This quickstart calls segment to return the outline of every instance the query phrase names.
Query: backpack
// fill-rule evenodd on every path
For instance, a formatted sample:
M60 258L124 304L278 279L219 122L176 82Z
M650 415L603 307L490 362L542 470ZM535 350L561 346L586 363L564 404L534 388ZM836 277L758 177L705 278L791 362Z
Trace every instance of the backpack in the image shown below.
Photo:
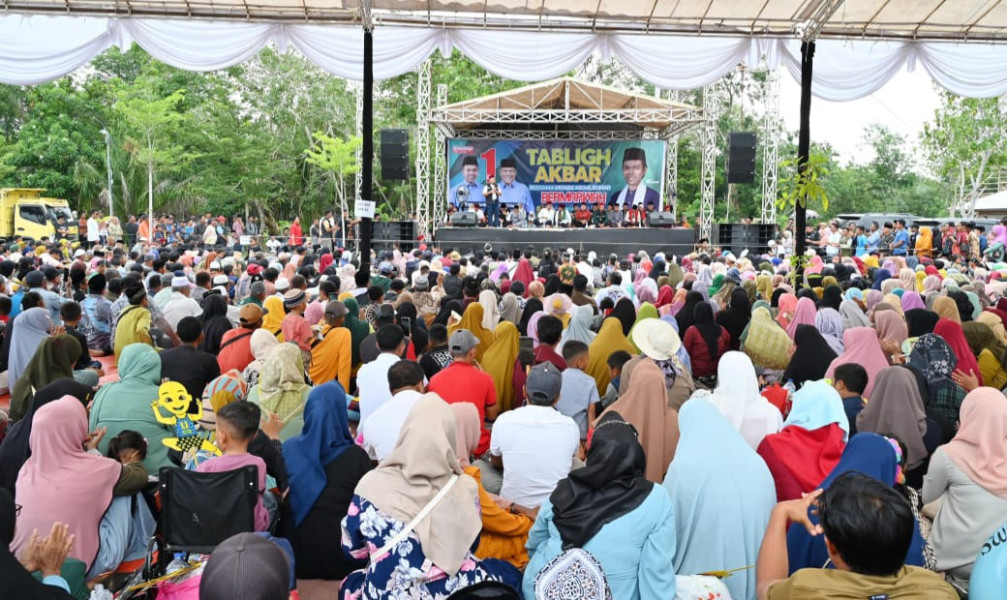
M534 590L536 600L612 600L612 594L602 566L590 552L580 548L573 548L563 552L551 560L535 577Z

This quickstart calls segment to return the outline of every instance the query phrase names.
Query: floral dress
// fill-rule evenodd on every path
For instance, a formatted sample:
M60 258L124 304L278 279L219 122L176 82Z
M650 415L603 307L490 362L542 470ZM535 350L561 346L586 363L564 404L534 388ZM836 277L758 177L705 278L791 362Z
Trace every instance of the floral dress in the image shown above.
M476 559L471 551L456 575L449 576L425 557L416 534L411 532L392 551L370 563L368 567L349 574L342 583L339 596L343 600L443 600L458 590L488 580L504 583L520 590L521 574L511 565L498 559ZM372 553L381 548L407 525L383 512L364 498L355 495L342 522L342 545L345 552L354 559L370 559ZM471 548L478 545L478 537Z

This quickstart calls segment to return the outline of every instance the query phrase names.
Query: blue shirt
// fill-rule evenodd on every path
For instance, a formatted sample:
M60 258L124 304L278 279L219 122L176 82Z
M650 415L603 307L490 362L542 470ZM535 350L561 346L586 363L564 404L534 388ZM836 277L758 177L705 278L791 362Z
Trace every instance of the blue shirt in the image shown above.
M534 205L528 186L516 181L510 184L502 183L499 185L501 192L501 203L507 205L518 205L523 206L526 212L530 213L534 212Z
M574 420L580 431L580 439L585 440L587 436L587 418L589 404L597 404L600 400L595 379L577 368L568 368L562 372L562 385L559 399L555 406L556 410Z
M906 255L909 243L909 233L904 229L900 229L895 232L892 253L894 255Z
M879 249L881 236L880 229L870 234L867 238L866 252L869 253L875 251Z
M856 250L855 255L860 256L866 254L868 249L868 238L865 234L861 234L856 237Z

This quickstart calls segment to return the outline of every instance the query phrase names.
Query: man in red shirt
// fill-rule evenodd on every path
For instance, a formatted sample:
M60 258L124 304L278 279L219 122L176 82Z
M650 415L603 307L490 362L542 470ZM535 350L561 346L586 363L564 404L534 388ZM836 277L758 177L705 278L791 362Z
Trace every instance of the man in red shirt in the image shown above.
M482 426L479 443L475 452L476 458L488 452L490 441L490 433L485 424L485 420L495 421L499 411L494 383L491 376L475 366L476 349L480 341L468 329L458 329L449 338L449 348L453 361L450 365L439 372L429 381L428 392L436 393L448 403L468 402L473 404L479 413Z
M217 360L221 374L235 368L241 373L254 359L250 346L250 339L255 330L262 326L263 316L268 312L255 303L243 305L239 313L241 327L226 331L221 339L220 349L217 355Z
M537 325L538 344L535 348L533 366L548 362L554 365L561 372L567 368L566 362L556 349L561 339L563 328L563 323L559 318L551 315L547 315L540 318ZM515 407L523 406L525 401L524 390L527 376L526 371L520 360L516 360L514 369L513 382L515 393Z

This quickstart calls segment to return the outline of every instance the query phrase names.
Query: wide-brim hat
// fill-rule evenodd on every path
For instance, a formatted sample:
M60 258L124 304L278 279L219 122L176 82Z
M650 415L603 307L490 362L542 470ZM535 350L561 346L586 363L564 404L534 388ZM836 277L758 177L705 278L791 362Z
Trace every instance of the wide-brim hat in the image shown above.
M673 358L678 352L681 347L681 339L672 325L659 319L650 318L642 320L635 325L631 333L632 341L642 353L655 360L663 361Z

